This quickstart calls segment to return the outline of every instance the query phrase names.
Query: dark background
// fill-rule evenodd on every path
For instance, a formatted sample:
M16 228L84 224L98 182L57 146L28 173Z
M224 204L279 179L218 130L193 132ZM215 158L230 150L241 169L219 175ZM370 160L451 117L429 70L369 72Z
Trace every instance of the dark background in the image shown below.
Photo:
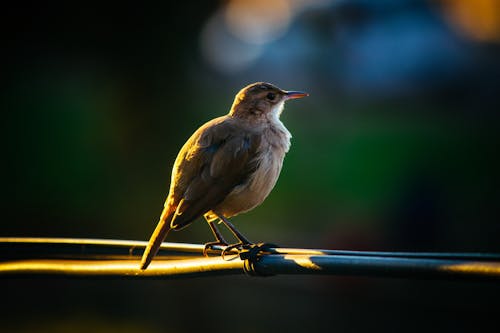
M500 8L496 0L390 1L234 1L145 5L138 2L113 6L74 2L63 5L10 5L2 9L2 131L4 146L3 215L0 236L28 236L148 239L155 225L168 190L171 166L181 145L199 125L228 111L235 93L253 81L268 81L288 90L308 90L309 98L288 103L282 119L294 137L276 188L262 206L232 220L249 239L296 247L363 250L500 252L500 184L498 150L500 142ZM497 323L500 287L493 283L350 277L282 277L269 278L229 277L158 281L34 279L5 279L1 281L0 332L101 332L286 331L393 331L404 332L477 330ZM168 241L202 243L212 239L206 224L201 220L182 232L170 233Z

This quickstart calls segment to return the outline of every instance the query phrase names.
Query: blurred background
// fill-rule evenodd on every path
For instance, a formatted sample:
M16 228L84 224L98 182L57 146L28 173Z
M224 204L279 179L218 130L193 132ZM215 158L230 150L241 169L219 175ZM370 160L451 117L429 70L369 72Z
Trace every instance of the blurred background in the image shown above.
M500 252L500 163L498 156L500 141L500 2L493 0L309 0L230 0L170 3L147 6L136 2L108 7L81 2L53 5L6 4L2 11L2 131L4 146L3 215L0 236L80 237L148 240L168 192L171 168L179 148L197 127L210 119L227 113L237 90L254 81L269 81L284 89L308 91L311 97L288 103L281 118L294 137L277 186L262 206L232 220L248 238L293 247L364 250ZM110 332L285 331L405 331L465 331L496 324L500 301L500 286L492 283L348 277L277 277L257 279L244 276L162 281L31 279L2 279L1 287L0 332ZM201 220L181 232L169 234L169 242L203 243L213 238L205 222Z

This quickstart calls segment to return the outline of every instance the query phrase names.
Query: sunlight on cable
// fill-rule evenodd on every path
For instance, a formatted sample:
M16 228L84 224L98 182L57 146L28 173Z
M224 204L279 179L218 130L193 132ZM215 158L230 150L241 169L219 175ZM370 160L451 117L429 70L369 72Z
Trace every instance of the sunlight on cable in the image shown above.
M318 265L311 261L311 260L310 256L305 256L289 255L285 255L284 258L285 260L289 260L293 261L298 265L304 268L312 270L322 270L322 268Z
M500 263L492 262L467 262L463 263L453 264L448 265L444 265L440 267L440 271L455 272L472 272L495 273L500 273Z

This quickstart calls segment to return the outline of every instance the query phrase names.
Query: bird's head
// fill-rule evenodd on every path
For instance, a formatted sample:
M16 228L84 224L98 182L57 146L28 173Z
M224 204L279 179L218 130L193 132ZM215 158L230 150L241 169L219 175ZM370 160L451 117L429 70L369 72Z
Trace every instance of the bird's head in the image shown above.
M285 91L269 83L263 82L258 82L249 85L240 90L236 96L231 109L230 115L237 117L249 119L278 119L283 109L285 101L305 97L309 95L307 93L298 91Z

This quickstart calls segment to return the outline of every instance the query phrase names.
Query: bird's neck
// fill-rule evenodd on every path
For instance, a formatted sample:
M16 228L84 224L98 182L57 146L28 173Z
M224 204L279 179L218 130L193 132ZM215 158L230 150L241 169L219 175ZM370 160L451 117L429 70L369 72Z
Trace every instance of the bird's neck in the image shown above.
M284 153L288 152L292 135L284 125L280 119L279 116L283 107L281 105L280 109L267 114L267 122L269 130L272 134L274 136L279 140L279 144Z
M280 116L283 110L284 103L276 104L273 109L267 112L263 112L244 105L235 105L230 111L229 116L238 122L239 125L252 131L260 132L266 139L266 141L272 143L273 146L278 147L285 153L289 150L291 137L291 134L281 121Z
M279 118L283 110L284 106L284 102L278 103L270 110L263 107L257 103L253 104L249 104L239 103L239 101L235 101L229 113L229 116L239 119L244 122L250 123L255 125L260 124L264 125L268 124L273 125L283 126L283 125Z

